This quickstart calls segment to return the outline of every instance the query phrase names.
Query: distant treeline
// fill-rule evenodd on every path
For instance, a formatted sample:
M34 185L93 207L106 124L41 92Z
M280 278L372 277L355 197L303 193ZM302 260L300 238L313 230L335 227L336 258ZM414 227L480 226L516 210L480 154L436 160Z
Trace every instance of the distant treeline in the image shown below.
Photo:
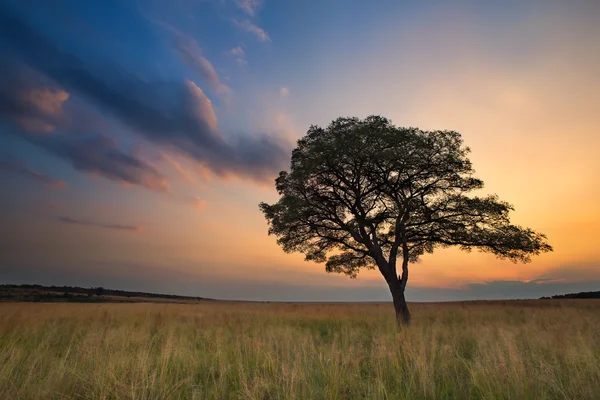
M208 298L165 294L108 289L101 287L88 288L68 286L48 286L32 284L25 284L21 285L0 285L0 300L5 299L11 299L25 301L69 301L92 302L98 302L111 301L106 297L143 298L148 298L192 301L197 300L209 300Z
M549 297L541 297L541 299L587 299L600 298L600 291L592 291L590 292L585 292L573 293L561 295L556 295Z

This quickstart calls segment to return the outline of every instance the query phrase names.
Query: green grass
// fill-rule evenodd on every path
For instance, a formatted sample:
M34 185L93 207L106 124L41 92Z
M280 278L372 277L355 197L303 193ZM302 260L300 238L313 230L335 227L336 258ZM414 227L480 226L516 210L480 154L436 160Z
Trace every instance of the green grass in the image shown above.
M261 304L209 302L198 304L70 304L0 303L0 399L420 399L598 399L600 395L600 300L552 300L548 301L435 304L412 305L413 321L411 328L395 328L391 304Z

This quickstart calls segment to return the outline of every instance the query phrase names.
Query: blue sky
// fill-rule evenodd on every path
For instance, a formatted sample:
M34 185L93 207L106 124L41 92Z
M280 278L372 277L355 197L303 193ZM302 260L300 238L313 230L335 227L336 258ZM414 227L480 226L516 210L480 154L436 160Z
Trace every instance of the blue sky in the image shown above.
M277 199L272 178L288 166L291 149L311 124L325 125L339 116L385 115L397 125L459 130L473 150L472 160L488 191L515 204L517 222L548 234L555 251L527 265L515 265L479 254L463 254L453 250L425 256L413 269L408 297L414 300L526 297L600 288L600 274L596 227L600 220L600 165L597 158L599 87L596 71L600 56L597 2L413 2L218 0L51 2L39 1L1 1L0 11L0 149L0 282L82 285L157 291L223 298L279 300L380 300L389 298L381 278L369 270L356 280L325 274L323 266L304 262L301 255L285 255L266 234L267 226L256 204Z

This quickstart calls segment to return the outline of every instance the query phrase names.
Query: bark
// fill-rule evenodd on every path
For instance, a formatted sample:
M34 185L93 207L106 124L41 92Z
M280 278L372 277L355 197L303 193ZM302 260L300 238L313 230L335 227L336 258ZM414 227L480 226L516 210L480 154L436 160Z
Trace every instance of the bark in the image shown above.
M407 305L404 294L404 288L396 288L392 293L394 307L395 309L396 319L398 326L403 325L407 326L410 324L411 316L410 312Z
M392 295L394 308L395 309L396 321L399 326L403 325L407 326L410 324L411 316L405 298L405 286L401 279L396 278L388 280L388 284L390 291Z
M402 243L402 271L401 275L393 278L389 285L391 290L396 316L397 326L410 324L411 317L404 295L408 277L409 251L406 239L406 232L404 222L399 220L396 230L397 238L396 243ZM395 276L396 270L395 265L396 259L394 253L393 266L393 271Z

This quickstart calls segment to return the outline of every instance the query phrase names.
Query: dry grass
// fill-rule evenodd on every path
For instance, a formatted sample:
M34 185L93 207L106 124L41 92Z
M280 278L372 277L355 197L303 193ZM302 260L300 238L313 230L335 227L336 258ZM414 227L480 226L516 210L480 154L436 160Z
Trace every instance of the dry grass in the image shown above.
M7 399L453 399L598 399L600 395L600 301L570 300L413 305L413 325L408 329L395 329L391 304L259 304L209 302L201 304L70 304L0 303L0 399Z

